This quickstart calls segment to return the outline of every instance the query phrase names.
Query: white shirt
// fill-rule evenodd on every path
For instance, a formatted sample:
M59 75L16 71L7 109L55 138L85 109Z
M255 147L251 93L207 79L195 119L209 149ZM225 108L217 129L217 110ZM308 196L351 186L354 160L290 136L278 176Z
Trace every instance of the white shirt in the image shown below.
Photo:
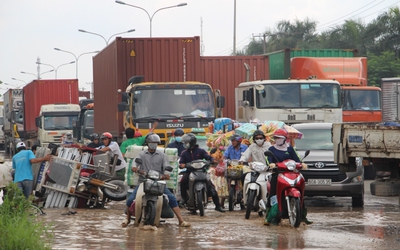
M250 158L252 162L260 162L266 164L266 157L264 154L264 152L268 150L271 145L268 141L265 141L263 145L261 147L259 146L255 143L251 144L248 148L242 155L239 161L248 162Z
M107 152L110 156L111 157L112 157L116 154L118 155L118 159L121 160L121 165L117 165L115 168L115 171L118 171L122 169L126 168L127 164L124 159L120 150L118 143L111 141L111 143L107 146L103 145L99 147L99 149L107 147L111 150Z
M8 184L12 183L13 179L11 174L12 170L12 163L10 162L5 162L0 164L0 188L6 187Z

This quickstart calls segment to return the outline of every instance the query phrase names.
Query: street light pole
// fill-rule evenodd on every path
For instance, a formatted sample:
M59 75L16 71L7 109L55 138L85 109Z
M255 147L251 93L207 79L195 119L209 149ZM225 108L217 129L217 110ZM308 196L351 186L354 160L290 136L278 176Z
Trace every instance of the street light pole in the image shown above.
M72 62L62 64L57 67L55 71L55 79L57 79L57 70L62 66L63 66L75 63L75 61L70 61Z
M108 45L111 38L117 35L127 33L134 32L135 30L136 29L131 29L127 31L123 32L117 33L111 36L110 37L107 41L105 38L105 37L97 33L91 32L84 30L80 29L77 31L81 32L95 35L99 36L103 38L106 44L107 45Z
M76 79L78 79L78 61L81 56L86 54L97 53L100 51L87 52L83 53L78 56L77 56L73 53L69 51L63 50L58 48L54 48L54 50L55 50L71 54L75 57L76 67Z
M15 78L11 78L12 80L24 82L26 85L27 83L27 82L23 80Z
M160 11L163 10L176 7L182 7L187 5L187 3L181 3L177 5L165 7L161 8L157 10L150 16L149 12L145 9L141 7L125 3L125 2L116 0L116 3L129 6L135 8L141 9L141 10L145 11L148 16L150 23L150 37L152 37L152 21L155 14Z
M37 60L36 64L41 65L49 66L52 67L55 72L56 72L56 70L54 66L49 64L42 63L38 61ZM56 74L55 77L56 79Z
M38 74L40 75L36 75L36 74L22 71L19 73L34 75L39 81L41 79L40 76L46 73L54 72L54 68L53 70L51 70Z
M234 0L234 25L233 29L234 27L233 36L233 56L236 56L236 0Z

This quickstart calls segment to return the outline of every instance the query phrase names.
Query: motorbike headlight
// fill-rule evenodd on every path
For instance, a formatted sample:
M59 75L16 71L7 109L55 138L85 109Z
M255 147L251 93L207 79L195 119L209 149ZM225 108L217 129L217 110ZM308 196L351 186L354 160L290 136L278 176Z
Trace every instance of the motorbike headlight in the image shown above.
M86 190L86 185L83 183L79 183L76 189L78 192L82 192Z
M148 173L147 177L154 180L158 180L160 176L160 173L154 170L150 170Z
M292 171L296 169L296 163L293 161L289 161L285 163L286 166L288 170Z
M258 162L253 162L252 165L252 169L258 172L265 171L267 167L265 164Z

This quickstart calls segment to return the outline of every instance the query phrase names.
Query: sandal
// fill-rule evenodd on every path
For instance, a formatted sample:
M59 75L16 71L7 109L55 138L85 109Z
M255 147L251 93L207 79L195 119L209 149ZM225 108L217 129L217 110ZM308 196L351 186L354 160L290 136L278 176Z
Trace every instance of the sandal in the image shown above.
M180 224L178 225L181 227L189 227L192 225L188 222L184 221Z
M121 224L122 227L126 227L130 224L130 220L126 219L124 219L124 220Z

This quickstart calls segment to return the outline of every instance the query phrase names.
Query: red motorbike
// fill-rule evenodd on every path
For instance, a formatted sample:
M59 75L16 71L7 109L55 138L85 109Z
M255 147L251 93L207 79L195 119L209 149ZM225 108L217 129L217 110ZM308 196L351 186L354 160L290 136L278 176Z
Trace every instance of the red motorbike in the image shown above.
M302 169L302 162L296 162L293 160L286 160L282 162L279 162L271 151L266 151L264 155L273 157L277 160L276 166L276 170L273 170L278 172L276 192L277 195L275 197L271 197L271 205L278 204L278 210L277 223L279 223L281 219L289 219L290 224L295 228L299 227L302 220L302 211L304 199L305 184L305 180L303 176L299 170ZM269 194L270 190L270 182L269 180L267 187ZM303 159L311 152L307 150Z

